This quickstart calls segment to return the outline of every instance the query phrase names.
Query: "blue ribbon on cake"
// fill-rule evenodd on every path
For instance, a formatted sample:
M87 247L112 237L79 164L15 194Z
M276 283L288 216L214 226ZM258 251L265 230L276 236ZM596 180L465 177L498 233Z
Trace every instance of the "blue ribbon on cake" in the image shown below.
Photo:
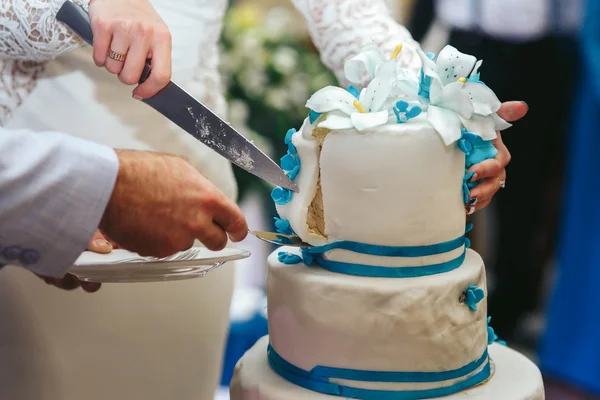
M488 379L491 373L487 348L480 358L460 368L454 370L438 372L401 372L356 370L350 369L318 366L309 371L304 370L290 363L278 354L270 344L267 351L269 363L274 371L287 380L301 387L321 393L349 398L358 398L366 400L410 400L442 397L457 393L479 384ZM331 382L332 379L340 379L367 382L424 383L432 383L439 382L442 386L446 380L466 378L449 386L444 386L437 388L418 390L394 391L356 388ZM482 367L481 371L474 373Z
M420 246L386 246L347 241L334 242L326 245L306 248L302 248L302 258L306 265L317 265L333 272L359 276L372 277L407 278L432 275L451 271L461 266L466 254L464 250L458 257L448 261L429 265L394 267L378 266L335 261L325 258L324 253L337 249L375 256L396 257L422 257L443 254L465 246L466 242L465 236L460 237L443 243Z

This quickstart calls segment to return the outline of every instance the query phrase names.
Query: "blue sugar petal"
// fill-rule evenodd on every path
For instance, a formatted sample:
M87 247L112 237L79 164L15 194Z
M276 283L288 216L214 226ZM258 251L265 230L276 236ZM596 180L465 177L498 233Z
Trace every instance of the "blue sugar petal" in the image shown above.
M407 113L408 120L409 119L414 118L420 115L422 111L422 109L418 106L413 106Z
M407 111L409 104L409 103L403 100L401 100L396 102L396 107L400 112L404 112Z
M296 129L292 128L288 130L285 136L285 141L284 139L285 144L290 144L292 141L292 136L296 133Z
M351 94L357 99L359 99L360 95L360 91L357 88L352 85L349 85L347 91Z
M287 154L282 157L280 161L281 167L284 171L290 171L294 169L294 167L298 165L297 159L298 158L290 154Z
M272 192L271 196L274 202L279 205L284 205L291 201L292 195L292 191L289 190L281 187L275 187Z
M314 122L323 114L313 111L314 110L310 110L309 113L309 120L310 124L314 124Z

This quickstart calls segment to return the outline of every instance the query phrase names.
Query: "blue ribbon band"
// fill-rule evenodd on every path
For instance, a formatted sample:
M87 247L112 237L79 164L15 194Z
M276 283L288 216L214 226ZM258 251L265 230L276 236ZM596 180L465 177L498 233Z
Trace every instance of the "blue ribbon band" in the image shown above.
M317 366L310 371L306 371L293 365L285 360L269 344L268 351L268 360L273 370L287 380L301 387L321 393L351 398L358 398L366 400L408 400L432 398L447 396L462 391L479 384L488 379L491 373L487 351L477 360L455 370L439 372L404 372L366 371ZM355 388L330 382L330 379L343 379L370 382L394 382L403 383L442 382L446 380L467 377L486 363L481 371L474 375L450 386L431 389L402 391L391 391Z
M320 255L315 255L314 262L323 268L333 272L351 275L369 277L402 278L410 278L433 275L451 271L460 267L467 253L463 252L460 256L450 261L424 266L390 267L376 266L360 264L354 264L329 260Z
M373 277L406 278L425 276L437 274L451 271L461 266L466 254L464 250L458 257L451 260L435 264L426 265L394 267L378 266L342 262L330 260L325 257L324 253L336 249L377 256L392 257L422 257L442 254L450 252L466 245L467 237L463 236L443 243L420 246L386 246L347 241L334 242L326 245L306 248L302 248L303 261L308 265L316 264L332 272L358 276Z
M306 251L312 254L321 254L336 249L346 250L358 253L378 256L397 257L420 257L429 256L446 253L461 247L465 244L465 235L446 242L437 244L418 246L390 246L376 245L350 241L343 241L335 242L321 246L306 248Z

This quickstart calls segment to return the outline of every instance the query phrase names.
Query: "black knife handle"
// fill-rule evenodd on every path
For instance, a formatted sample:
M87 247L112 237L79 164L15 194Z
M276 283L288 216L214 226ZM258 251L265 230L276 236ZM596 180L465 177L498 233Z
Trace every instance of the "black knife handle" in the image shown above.
M70 0L66 0L57 13L56 19L66 25L75 33L83 39L88 45L93 45L93 34L89 17L83 8ZM151 72L150 60L147 60L140 78L139 84L144 83L148 78Z

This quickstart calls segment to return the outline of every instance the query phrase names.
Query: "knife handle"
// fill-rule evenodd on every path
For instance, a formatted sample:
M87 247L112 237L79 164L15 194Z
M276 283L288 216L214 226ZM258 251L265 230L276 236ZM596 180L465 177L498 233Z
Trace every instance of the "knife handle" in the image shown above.
M56 19L66 25L75 33L83 39L88 45L93 45L93 34L89 17L85 10L80 6L70 0L66 0L57 13ZM149 58L144 67L139 83L140 84L144 83L148 78L151 72L151 66Z

